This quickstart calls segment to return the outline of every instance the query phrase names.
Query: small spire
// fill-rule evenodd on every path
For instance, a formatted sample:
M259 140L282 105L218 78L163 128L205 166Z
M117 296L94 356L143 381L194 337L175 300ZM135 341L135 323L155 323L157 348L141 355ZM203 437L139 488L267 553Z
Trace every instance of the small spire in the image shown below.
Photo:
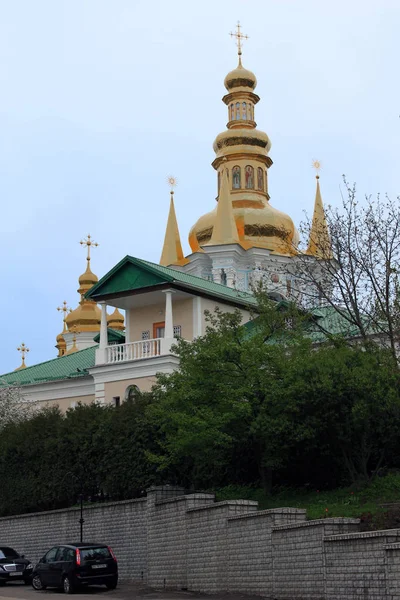
M328 260L333 258L333 255L328 227L326 220L320 188L319 181L319 172L321 168L321 164L318 160L313 161L313 166L317 172L316 178L317 182L313 217L309 240L308 246L306 254L314 256L319 259L323 259Z
M177 220L174 205L174 192L173 188L177 185L177 179L171 176L168 178L168 182L171 188L170 191L170 207L162 252L160 260L160 265L164 266L175 265L179 265L181 266L186 264L190 261L185 258L183 253Z
M21 344L17 349L17 351L21 353L22 362L21 364L15 371L26 368L25 359L26 353L30 352L29 351L29 348L26 347L25 343L21 343Z
M207 245L231 244L240 243L237 228L234 217L232 203L229 189L228 170L223 162L223 170L219 196L218 200L217 211L211 238Z
M242 50L242 40L246 40L249 39L249 36L241 32L241 26L239 21L238 20L236 28L236 32L230 32L230 34L229 34L232 38L236 38L236 44L238 49L239 65L240 66L242 66L241 60Z

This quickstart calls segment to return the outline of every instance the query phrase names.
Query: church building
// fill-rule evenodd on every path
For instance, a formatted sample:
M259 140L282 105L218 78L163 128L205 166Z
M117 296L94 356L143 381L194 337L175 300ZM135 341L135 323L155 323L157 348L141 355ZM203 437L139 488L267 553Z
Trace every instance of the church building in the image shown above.
M57 357L33 366L25 366L26 347L22 345L22 365L13 372L0 376L0 385L15 385L20 387L23 398L37 405L58 404L62 411L81 403L119 404L140 390L149 390L155 382L156 372L170 373L179 366L178 359L170 350L179 336L190 341L206 332L205 310L214 311L216 307L223 311L241 310L244 324L251 319L257 304L251 289L262 280L271 297L277 300L298 300L299 286L295 280L295 264L300 252L298 248L299 235L291 218L271 204L268 190L269 170L273 163L270 157L271 141L266 133L256 127L256 106L261 99L255 92L257 81L255 75L242 65L241 41L243 37L239 24L236 36L238 48L238 65L225 78L226 94L221 98L226 106L228 119L226 129L217 135L213 145L215 156L212 165L216 172L217 202L213 211L199 217L189 232L190 254L184 257L174 206L174 181L171 177L170 207L160 265L128 255L99 280L91 269L91 249L97 245L89 236L80 243L87 248L87 268L78 280L79 304L71 311L65 302L58 310L63 314L64 329L56 338ZM303 252L318 271L318 261L332 258L328 237L318 177L312 227L307 251ZM321 311L318 318L325 319L326 315Z

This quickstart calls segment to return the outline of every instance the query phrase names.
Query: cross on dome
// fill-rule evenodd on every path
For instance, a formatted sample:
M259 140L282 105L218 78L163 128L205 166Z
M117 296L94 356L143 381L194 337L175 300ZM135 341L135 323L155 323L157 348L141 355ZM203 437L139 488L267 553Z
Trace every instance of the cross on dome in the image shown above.
M86 239L80 241L80 245L88 247L87 248L87 260L89 264L90 262L90 251L91 247L97 247L99 244L93 241L90 235L91 234L88 234Z
M243 34L241 31L241 26L239 21L238 20L236 28L236 32L230 32L230 35L232 38L236 38L236 44L238 49L238 53L239 57L241 56L242 52L242 40L246 40L250 38L247 34Z

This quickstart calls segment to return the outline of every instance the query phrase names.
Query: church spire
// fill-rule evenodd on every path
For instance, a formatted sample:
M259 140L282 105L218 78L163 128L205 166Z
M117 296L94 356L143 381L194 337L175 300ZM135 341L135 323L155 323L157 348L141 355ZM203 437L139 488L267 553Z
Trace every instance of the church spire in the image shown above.
M232 203L229 190L228 169L224 164L223 168L220 192L216 215L211 238L207 245L233 244L240 243L237 227L235 222Z
M174 205L174 192L172 188L176 185L176 181L174 177L169 177L168 181L171 187L170 194L170 207L162 253L160 260L160 265L164 266L175 265L183 266L190 261L184 257L181 243L179 231Z
M324 259L328 260L333 258L331 242L322 199L319 182L319 176L317 173L316 178L317 183L313 217L309 240L306 254L311 255L319 259ZM319 172L320 166L319 161L314 161L313 165Z

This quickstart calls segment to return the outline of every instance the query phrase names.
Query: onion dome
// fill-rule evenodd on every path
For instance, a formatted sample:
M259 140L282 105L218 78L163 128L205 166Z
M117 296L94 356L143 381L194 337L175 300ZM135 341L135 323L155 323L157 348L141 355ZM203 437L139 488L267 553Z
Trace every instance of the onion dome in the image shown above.
M257 80L255 74L249 70L245 69L242 65L241 61L241 57L239 57L239 63L237 67L226 75L224 82L225 88L230 92L235 88L239 88L246 89L252 91L254 90L257 84Z
M63 336L64 330L63 332L59 334L56 338L56 347L58 351L58 357L59 357L63 356L66 352L66 346L67 348L66 342Z
M69 331L70 331L75 325L78 331L92 331L96 332L100 330L101 311L97 304L91 300L86 299L85 296L86 292L90 290L93 285L98 282L98 277L90 270L90 259L88 259L87 268L85 272L79 277L79 287L78 292L81 296L81 300L78 307L67 315L65 321Z
M114 312L111 314L107 316L107 324L108 328L115 330L122 331L125 329L124 320L124 316L119 312L118 308L115 308Z

